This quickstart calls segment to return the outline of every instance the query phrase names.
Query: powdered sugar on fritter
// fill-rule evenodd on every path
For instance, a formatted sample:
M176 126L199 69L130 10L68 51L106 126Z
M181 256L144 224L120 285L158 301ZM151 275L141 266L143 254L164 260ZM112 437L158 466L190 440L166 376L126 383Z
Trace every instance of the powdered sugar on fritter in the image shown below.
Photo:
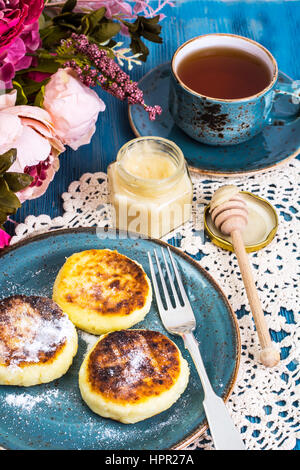
M40 353L48 354L56 350L57 346L65 342L73 328L71 330L71 323L66 314L59 319L48 321L41 319L37 322L36 329L34 333L34 337L32 342L24 344L23 349L26 356L26 362L38 362Z
M25 296L19 297L15 296L11 301L5 299L1 301L0 331L0 363L4 363L10 367L15 367L22 363L38 363L42 358L46 359L73 334L73 326L67 315L62 312L57 310L59 308L50 299L40 298L37 305L31 304Z

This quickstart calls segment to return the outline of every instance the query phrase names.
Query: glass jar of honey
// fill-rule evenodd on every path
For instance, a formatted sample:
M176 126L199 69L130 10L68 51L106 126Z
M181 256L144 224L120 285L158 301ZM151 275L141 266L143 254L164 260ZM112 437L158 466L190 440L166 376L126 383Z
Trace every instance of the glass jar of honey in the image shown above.
M114 209L114 225L119 229L137 233L154 238L160 238L190 219L192 206L193 188L187 165L182 152L176 144L164 138L151 136L137 138L128 142L119 150L116 161L108 167L108 177L110 193L110 201Z

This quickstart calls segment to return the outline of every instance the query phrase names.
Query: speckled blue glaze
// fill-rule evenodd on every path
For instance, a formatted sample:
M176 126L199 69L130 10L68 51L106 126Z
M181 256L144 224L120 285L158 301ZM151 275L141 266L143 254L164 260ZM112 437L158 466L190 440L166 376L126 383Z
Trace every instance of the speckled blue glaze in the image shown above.
M197 37L183 44L175 53L171 65L171 73L169 93L169 109L174 121L187 135L200 142L211 145L232 145L245 142L261 132L266 125L270 124L276 119L272 111L275 97L280 94L294 95L296 91L292 84L283 84L277 81L278 71L276 62L269 52L256 42L240 36L224 34L210 34ZM237 47L244 48L245 44L253 47L255 51L264 52L273 70L269 86L265 89L248 98L232 100L206 97L188 88L180 79L176 71L175 63L179 54L186 54L186 50L196 44L200 44L204 41L216 41L217 45L221 46L232 40L234 45L237 40ZM300 106L295 107L295 114Z
M199 142L211 145L232 145L241 143L246 141L262 131L265 126L269 123L269 116L272 106L273 98L275 94L274 90L269 90L265 95L240 102L226 102L199 96L183 88L172 73L170 82L169 109L175 123L189 136Z
M61 378L50 383L27 388L23 387L0 386L0 445L13 449L163 449L174 446L194 433L196 429L202 430L206 422L202 403L203 391L194 366L180 338L171 336L190 364L191 374L187 389L177 402L168 410L154 417L133 425L127 425L95 415L82 401L78 385L78 372L87 348L86 335L79 331L79 350L69 371ZM147 251L158 247L158 242L140 239L114 238L98 238L95 233L95 227L54 232L36 237L13 248L1 255L0 291L2 297L20 293L28 295L38 295L51 296L54 280L65 258L76 252L92 248L106 248L115 249L141 263L149 275ZM228 303L219 288L204 270L186 256L176 250L175 255L197 319L196 337L200 341L204 362L216 393L225 398L230 393L237 373L240 351L239 335L233 315ZM151 310L143 322L139 323L135 328L145 328L160 331L168 335L161 324L154 299Z
M273 123L265 127L262 132L246 142L236 145L218 146L206 145L191 138L176 125L173 118L168 109L168 101L171 72L170 63L164 63L155 68L140 80L139 84L144 93L145 101L152 103L160 102L164 112L154 121L150 121L136 105L130 106L129 113L131 125L136 135L154 135L164 137L174 141L182 150L190 166L207 174L227 174L231 175L259 171L272 167L298 154L300 150L300 119L294 119L295 106L287 96L280 96L276 99L272 117ZM283 86L290 86L292 80L280 71L277 81Z

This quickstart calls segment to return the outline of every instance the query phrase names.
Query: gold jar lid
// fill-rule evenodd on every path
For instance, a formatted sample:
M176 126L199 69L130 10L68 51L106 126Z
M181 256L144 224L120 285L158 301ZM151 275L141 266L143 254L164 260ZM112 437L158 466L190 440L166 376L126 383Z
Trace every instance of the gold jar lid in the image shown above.
M240 194L244 199L247 205L248 211L248 223L242 235L244 240L246 252L252 252L257 251L268 245L274 239L278 226L278 216L273 206L266 200L258 196L246 191L241 191ZM204 226L206 232L214 244L222 248L230 251L234 251L230 236L223 235L215 226L212 221L209 210L211 205L205 207L204 216Z

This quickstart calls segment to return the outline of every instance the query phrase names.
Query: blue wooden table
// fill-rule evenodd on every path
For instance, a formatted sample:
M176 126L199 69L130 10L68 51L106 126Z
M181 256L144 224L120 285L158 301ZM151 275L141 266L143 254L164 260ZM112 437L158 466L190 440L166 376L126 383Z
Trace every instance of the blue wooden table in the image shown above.
M168 61L178 46L185 41L197 35L216 32L233 33L249 37L261 43L269 49L276 58L280 69L294 79L300 79L300 65L298 59L298 52L300 48L300 1L251 1L177 0L175 8L167 7L163 12L168 16L163 21L163 45L150 44L150 55L146 64L133 70L132 78L137 81L148 71L160 63ZM63 214L61 194L67 190L70 183L79 179L82 174L87 172L106 171L108 164L115 160L118 149L127 141L135 137L129 125L126 105L100 90L99 94L106 104L107 108L105 113L100 113L97 126L97 130L90 144L81 148L75 152L69 149L61 156L61 167L46 194L37 200L27 201L17 213L15 220L21 222L29 215L47 214L52 218Z

